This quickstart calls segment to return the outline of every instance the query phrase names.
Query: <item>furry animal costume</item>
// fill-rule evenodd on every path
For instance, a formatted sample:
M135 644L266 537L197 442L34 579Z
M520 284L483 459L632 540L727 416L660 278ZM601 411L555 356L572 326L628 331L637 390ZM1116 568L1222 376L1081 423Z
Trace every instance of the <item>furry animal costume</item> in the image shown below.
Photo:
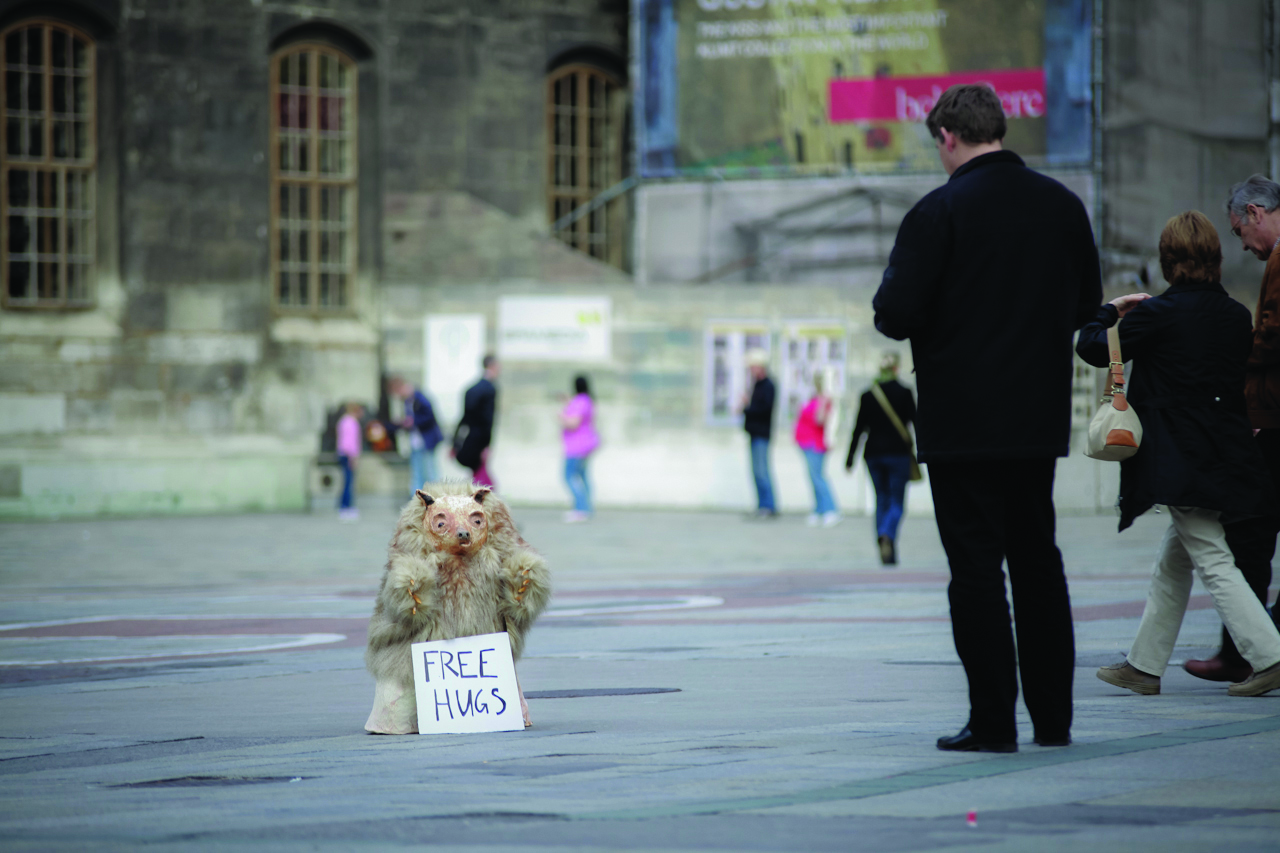
M545 606L550 595L549 576L544 560L520 537L504 503L486 487L460 482L426 484L401 512L389 550L389 556L369 627L365 661L376 680L374 706L364 728L373 733L402 734L418 732L411 650L412 643L507 631L515 658L520 657L526 632Z

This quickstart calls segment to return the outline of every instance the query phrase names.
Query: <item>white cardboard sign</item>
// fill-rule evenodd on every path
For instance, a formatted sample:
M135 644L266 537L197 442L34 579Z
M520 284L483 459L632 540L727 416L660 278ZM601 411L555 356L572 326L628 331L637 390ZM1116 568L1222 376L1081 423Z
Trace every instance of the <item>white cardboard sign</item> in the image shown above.
M411 650L416 694L419 733L463 733L524 730L524 722L508 633L500 632L489 634L412 644Z

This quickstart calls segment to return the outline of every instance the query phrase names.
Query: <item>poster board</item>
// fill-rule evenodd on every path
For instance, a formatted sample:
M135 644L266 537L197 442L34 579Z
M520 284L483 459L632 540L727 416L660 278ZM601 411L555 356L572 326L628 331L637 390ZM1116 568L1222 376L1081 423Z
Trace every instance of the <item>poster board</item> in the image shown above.
M545 296L502 296L498 302L498 357L505 361L607 362L611 357L611 298L605 296L549 295Z
M752 391L753 383L746 361L747 353L754 349L762 350L768 358L772 356L772 338L766 325L758 321L715 320L708 323L705 332L705 388L704 399L706 424L714 426L742 426L742 399Z
M829 368L834 372L835 387L827 389L827 393L839 406L843 406L847 369L847 331L840 320L815 319L810 321L789 321L786 326L782 348L780 403L788 423L794 423L800 411L813 394L813 379Z
M486 732L523 730L525 726L508 634L501 632L413 644L411 650L418 718L418 730L421 734Z
M479 314L430 314L425 317L424 340L424 388L431 401L438 420L446 431L456 424L461 415L464 391L479 378L482 372L481 361L485 353L485 317Z
M652 0L635 0L639 67L635 122L640 171L644 178L852 171L877 174L938 169L936 150L922 121L942 91L952 84L979 83L991 86L1000 97L1008 120L1007 146L1035 166L1089 166L1093 142L1093 0Z

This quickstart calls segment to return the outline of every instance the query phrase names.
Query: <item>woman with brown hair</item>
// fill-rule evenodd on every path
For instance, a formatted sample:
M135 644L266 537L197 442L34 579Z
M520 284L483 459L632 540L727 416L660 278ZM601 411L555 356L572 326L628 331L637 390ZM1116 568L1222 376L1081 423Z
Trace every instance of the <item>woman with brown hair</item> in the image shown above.
M1183 619L1195 571L1212 597L1215 607L1255 674L1229 688L1230 695L1257 696L1280 687L1280 635L1237 567L1224 536L1222 523L1270 512L1275 500L1247 419L1243 395L1245 364L1253 343L1250 311L1229 297L1220 284L1222 254L1216 229L1203 214L1190 210L1168 220L1158 244L1163 275L1171 286L1159 297L1141 293L1120 297L1101 307L1096 319L1081 330L1076 350L1086 362L1102 368L1111 361L1105 331L1118 321L1122 357L1133 361L1128 399L1144 425L1141 447L1133 457L1121 463L1120 531L1155 504L1167 505L1172 519L1157 559L1140 627L1125 663L1101 668L1097 674L1102 681L1143 694L1157 694Z

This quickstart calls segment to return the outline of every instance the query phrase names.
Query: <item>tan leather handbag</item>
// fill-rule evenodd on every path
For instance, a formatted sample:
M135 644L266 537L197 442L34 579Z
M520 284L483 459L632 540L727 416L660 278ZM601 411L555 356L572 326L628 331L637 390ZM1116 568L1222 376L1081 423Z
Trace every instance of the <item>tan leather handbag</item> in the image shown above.
M1127 401L1124 388L1124 372L1118 332L1119 321L1106 331L1110 356L1110 385L1101 402L1101 406L1091 421L1088 432L1086 456L1103 461L1121 461L1131 457L1138 451L1142 436L1142 428L1140 420Z

